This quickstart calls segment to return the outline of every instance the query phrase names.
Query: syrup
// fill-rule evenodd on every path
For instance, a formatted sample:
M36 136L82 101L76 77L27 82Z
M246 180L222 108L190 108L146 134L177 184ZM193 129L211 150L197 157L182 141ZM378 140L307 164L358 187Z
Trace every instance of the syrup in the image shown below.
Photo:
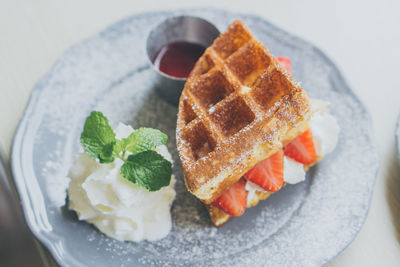
M168 75L178 78L187 78L194 66L197 61L204 52L206 48L201 45L195 43L187 42L179 41L181 42L174 42L162 47L153 60L153 64L162 72Z

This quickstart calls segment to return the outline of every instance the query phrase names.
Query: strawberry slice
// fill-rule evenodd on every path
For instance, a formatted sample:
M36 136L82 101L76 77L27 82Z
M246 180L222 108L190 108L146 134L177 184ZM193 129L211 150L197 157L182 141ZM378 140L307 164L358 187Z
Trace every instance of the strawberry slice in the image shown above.
M246 208L247 202L247 196L248 192L245 190L245 186L246 182L242 177L240 180L233 185L220 196L216 200L213 204L221 209L225 212L232 216L241 216L244 212Z
M288 73L292 74L292 67L291 60L287 57L283 57L283 56L281 57L277 57L277 59L282 66L288 71Z
M283 152L284 151L280 150L268 158L262 161L257 164L249 171L244 175L246 179L258 185L264 189L271 192L276 192L282 187L284 179L283 176L283 170L284 166L283 159Z
M307 129L306 131L298 136L287 145L284 149L284 154L289 157L302 164L309 165L313 164L316 160L316 151L314 146L312 134L310 129Z

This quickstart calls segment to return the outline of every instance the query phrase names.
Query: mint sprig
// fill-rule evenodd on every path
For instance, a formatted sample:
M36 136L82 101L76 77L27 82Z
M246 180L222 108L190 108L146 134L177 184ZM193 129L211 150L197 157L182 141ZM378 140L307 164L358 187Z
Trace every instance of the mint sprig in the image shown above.
M120 171L123 177L130 181L143 187L150 191L156 191L165 186L169 185L172 172L172 164L161 155L154 151L155 148L166 143L168 138L167 135L156 129L148 128L140 128L136 130L127 137L120 140L116 139L116 135L110 125L108 120L101 112L93 111L86 119L80 140L83 148L93 159L98 159L100 163L111 163L118 157L124 161ZM130 154L126 159L126 153Z

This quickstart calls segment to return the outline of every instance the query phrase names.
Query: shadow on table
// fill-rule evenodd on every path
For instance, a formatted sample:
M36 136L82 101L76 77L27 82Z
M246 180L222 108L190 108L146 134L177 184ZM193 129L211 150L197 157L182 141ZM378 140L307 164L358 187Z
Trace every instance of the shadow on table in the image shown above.
M397 241L400 243L400 167L399 160L396 153L395 148L393 148L391 159L387 166L387 170L389 175L386 181L386 195L389 206L392 216L393 224L395 228Z
M0 266L5 266L9 267L30 266L34 267L39 266L44 266L32 235L28 229L23 218L20 208L16 203L16 201L12 194L10 186L6 177L6 169L3 168L4 164L0 164ZM0 154L2 152L0 146Z

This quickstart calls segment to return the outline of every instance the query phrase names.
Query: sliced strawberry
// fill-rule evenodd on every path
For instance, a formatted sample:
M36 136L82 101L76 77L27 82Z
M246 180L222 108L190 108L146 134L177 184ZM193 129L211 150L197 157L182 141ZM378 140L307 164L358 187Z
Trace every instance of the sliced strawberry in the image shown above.
M288 71L288 73L292 74L292 67L291 60L287 57L277 57L277 59L282 66Z
M244 212L246 208L247 202L247 196L248 192L245 190L245 186L246 182L242 177L240 180L233 185L220 196L216 200L213 204L221 209L225 212L232 216L241 216Z
M268 158L262 161L257 164L249 171L244 175L246 179L258 185L264 189L271 192L276 192L282 187L284 179L283 176L283 170L284 166L283 159L283 152L284 151L280 150Z
M284 154L289 157L300 163L307 165L313 164L316 160L316 153L313 141L311 130L308 129L303 133L290 142L284 149Z

